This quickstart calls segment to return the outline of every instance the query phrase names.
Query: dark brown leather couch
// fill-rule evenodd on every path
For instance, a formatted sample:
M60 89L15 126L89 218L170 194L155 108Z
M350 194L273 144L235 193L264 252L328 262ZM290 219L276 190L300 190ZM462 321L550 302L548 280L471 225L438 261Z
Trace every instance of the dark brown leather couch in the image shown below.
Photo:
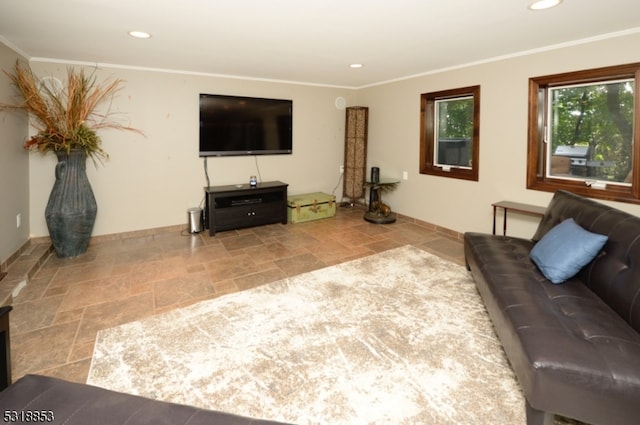
M201 425L276 425L278 422L248 418L212 410L206 410L188 406L164 402L107 390L93 386L69 382L54 378L36 375L26 375L0 393L0 412L5 423L20 424L31 424L35 423L77 425Z
M280 422L256 419L221 412L154 400L138 396L112 391L97 387L39 375L27 375L12 383L11 376L9 321L10 306L0 307L0 391L0 422L12 424L30 424L34 423L76 425L248 425L287 425Z
M466 262L493 323L494 327L526 398L527 425L552 424L555 414L592 424L621 425L640 423L640 218L569 192L559 191L553 197L532 240L467 232L464 239ZM609 236L601 254L572 278L555 286L544 277L529 257L530 250L553 226L570 217L584 229Z

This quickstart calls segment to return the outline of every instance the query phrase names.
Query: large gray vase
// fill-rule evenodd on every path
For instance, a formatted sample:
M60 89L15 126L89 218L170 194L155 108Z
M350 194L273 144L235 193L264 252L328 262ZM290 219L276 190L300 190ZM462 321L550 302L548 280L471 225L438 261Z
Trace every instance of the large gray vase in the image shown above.
M86 153L82 150L72 150L68 155L66 151L56 151L58 162L55 169L55 175L56 179L45 210L45 217L52 243L58 257L66 258L78 256L86 252L92 232L97 210L97 204L93 192L86 174Z

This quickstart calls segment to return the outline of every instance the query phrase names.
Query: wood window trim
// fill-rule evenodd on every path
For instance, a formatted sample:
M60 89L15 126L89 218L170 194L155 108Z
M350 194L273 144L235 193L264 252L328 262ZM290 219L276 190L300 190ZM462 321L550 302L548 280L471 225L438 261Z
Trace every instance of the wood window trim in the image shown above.
M421 174L431 175L477 181L479 180L479 134L480 112L480 85L466 87L421 94L420 123L420 162L419 169ZM474 111L473 118L473 128L471 162L471 168L463 168L452 166L446 171L442 166L435 164L434 158L435 150L435 131L434 114L435 100L452 99L465 96L473 96Z
M640 122L640 63L615 66L529 78L528 136L527 153L527 189L555 192L559 190L567 190L580 195L592 198L640 204ZM544 135L540 129L544 124L547 106L545 95L545 88L550 87L571 84L592 83L625 78L635 78L634 122L633 137L633 161L631 186L609 185L603 190L589 187L582 181L573 181L546 176L546 161Z

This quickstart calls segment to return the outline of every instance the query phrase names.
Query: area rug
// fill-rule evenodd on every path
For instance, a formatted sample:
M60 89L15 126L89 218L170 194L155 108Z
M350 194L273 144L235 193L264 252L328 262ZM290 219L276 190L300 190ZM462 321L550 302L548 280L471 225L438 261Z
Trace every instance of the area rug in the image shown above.
M524 400L472 280L466 269L411 246L407 246L315 271L103 331L98 333L88 384L158 399L291 423L304 424L525 424Z

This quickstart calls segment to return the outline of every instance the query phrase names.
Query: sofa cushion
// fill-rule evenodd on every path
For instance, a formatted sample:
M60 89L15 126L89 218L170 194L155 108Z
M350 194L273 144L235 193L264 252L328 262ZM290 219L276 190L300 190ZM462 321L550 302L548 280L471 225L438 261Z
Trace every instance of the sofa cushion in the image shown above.
M561 222L544 235L542 239L536 243L530 253L530 257L548 280L555 284L561 283L574 276L586 265L596 257L608 239L607 236L590 232L577 225L573 219L569 218Z

